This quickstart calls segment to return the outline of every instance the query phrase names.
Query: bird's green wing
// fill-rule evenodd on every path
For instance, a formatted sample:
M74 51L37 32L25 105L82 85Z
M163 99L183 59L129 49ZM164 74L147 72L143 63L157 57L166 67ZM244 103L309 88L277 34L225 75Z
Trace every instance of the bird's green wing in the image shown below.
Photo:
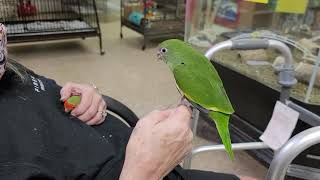
M219 133L221 139L228 153L230 158L233 159L233 154L231 145L231 141L228 127L229 121L230 116L234 111L230 102L223 87L222 82L217 82L216 79L210 81L210 77L204 76L211 73L203 73L202 71L198 72L195 68L189 68L184 65L182 65L175 68L174 72L174 76L176 80L177 85L181 92L190 100L198 104L207 109L211 110L209 116L215 123Z
M222 85L222 82L219 82L214 79L210 78L207 74L202 71L198 71L198 69L188 66L182 65L175 68L173 72L177 85L187 98L192 101L196 103L209 110L221 112L227 114L232 114L234 111L232 106L230 102Z

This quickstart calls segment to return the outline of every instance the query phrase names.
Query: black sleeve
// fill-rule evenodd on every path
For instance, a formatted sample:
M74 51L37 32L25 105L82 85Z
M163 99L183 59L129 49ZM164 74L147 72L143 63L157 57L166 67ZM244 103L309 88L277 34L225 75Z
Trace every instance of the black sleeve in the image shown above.
M9 164L8 163L0 165L0 179L11 180L19 180L40 179L53 180L54 178L50 173L43 169L33 164L25 163L11 163Z

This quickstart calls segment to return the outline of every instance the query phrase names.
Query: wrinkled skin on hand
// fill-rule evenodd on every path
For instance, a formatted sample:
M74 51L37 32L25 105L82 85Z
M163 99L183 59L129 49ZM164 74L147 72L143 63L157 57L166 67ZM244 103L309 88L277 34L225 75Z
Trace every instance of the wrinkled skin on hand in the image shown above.
M126 151L126 156L123 170L120 179L144 179L155 180L161 179L164 177L178 165L192 149L192 143L193 135L189 127L191 115L190 111L184 106L180 106L177 108L160 111L153 111L138 122L130 138Z
M71 115L76 117L85 123L89 125L96 125L100 124L104 122L105 118L102 112L107 108L107 105L102 96L93 86L85 84L81 84L73 83L69 82L64 85L60 92L61 96L60 100L64 102L65 101L70 97L76 95L77 95L81 96L81 100L79 105L78 105L71 111ZM67 108L65 111L68 112Z

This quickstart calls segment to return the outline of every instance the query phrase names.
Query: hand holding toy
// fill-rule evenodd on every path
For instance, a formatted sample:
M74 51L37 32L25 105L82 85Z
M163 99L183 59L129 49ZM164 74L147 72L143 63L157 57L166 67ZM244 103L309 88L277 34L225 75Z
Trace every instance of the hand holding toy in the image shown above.
M81 100L81 96L75 95L77 96L72 96L67 99L64 103L64 107L67 112L69 112L73 110L76 106L80 104Z

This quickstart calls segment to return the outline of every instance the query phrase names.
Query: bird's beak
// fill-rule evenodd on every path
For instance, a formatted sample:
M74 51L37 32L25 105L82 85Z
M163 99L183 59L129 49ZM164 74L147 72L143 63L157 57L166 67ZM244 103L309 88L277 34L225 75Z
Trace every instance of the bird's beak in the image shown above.
M168 62L166 62L165 53L160 50L163 48L159 48L157 52L157 59L158 61L162 61L166 63Z
M157 59L158 61L163 60L163 55L161 51L159 50L158 49L157 55Z

